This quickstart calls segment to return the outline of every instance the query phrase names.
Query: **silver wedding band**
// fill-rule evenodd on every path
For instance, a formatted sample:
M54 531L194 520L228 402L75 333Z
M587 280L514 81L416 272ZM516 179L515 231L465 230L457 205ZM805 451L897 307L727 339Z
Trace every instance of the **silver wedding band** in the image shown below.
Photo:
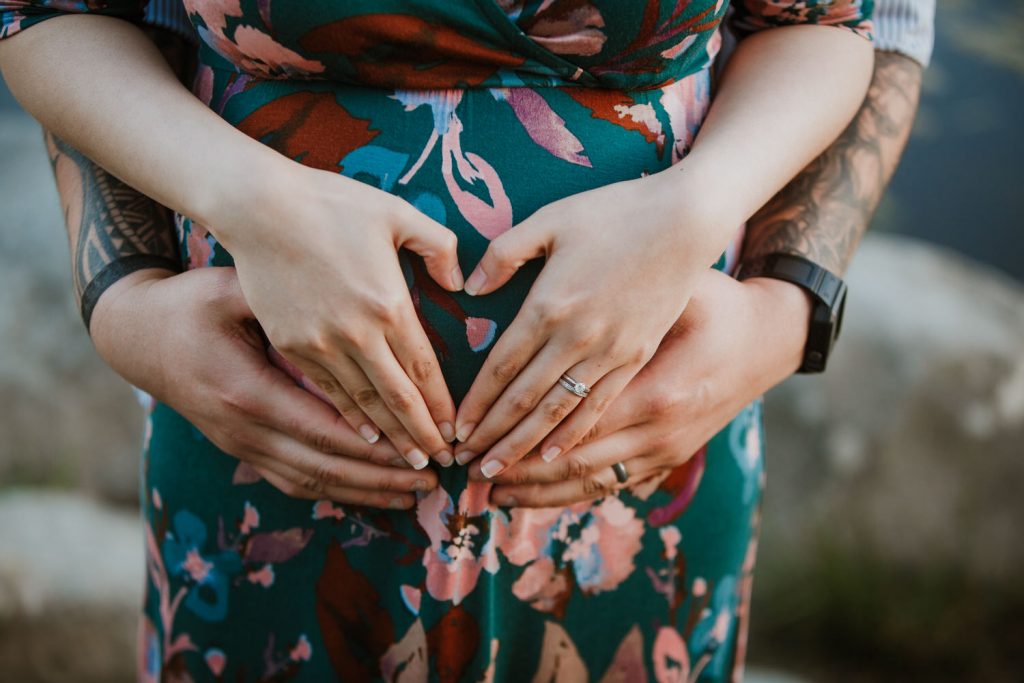
M585 383L574 380L568 373L564 373L559 379L559 384L564 388L581 398L586 398L590 391L590 389Z
M613 471L617 480L621 484L625 484L627 481L629 476L625 466L621 461L612 465Z

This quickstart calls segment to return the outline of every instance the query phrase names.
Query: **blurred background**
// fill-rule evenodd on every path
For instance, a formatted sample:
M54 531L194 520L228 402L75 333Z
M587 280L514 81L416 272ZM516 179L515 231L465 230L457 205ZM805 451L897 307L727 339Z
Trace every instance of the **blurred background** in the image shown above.
M768 396L769 477L753 609L751 681L1024 681L1024 173L1024 1L939 0L937 45L916 126L899 172L849 275L851 294L842 341L826 376L792 379ZM135 508L142 413L129 388L95 356L73 303L62 222L39 128L0 87L0 368L0 681L133 681L134 622L143 580L143 552Z

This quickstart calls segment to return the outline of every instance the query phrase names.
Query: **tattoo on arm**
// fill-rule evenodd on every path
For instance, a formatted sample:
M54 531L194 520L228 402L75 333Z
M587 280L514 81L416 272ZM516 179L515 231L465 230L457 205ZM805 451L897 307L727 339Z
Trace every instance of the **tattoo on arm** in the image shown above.
M73 284L84 322L88 330L94 307L102 294L113 284L130 273L147 268L181 271L177 237L172 212L111 175L64 141L46 130L45 139L59 194L71 250ZM163 29L151 28L146 31L182 81L186 82L194 67L195 49L184 39Z
M910 133L917 108L922 75L922 67L909 58L891 52L877 52L873 78L865 101L855 118L837 141L784 188L749 221L743 251L744 260L775 252L787 252L804 256L839 274L845 271L896 167Z
M65 142L46 131L45 138L60 197L71 249L73 283L83 319L88 330L93 309L101 294L112 284L129 273L145 268L158 268L180 271L176 233L170 211L112 176Z

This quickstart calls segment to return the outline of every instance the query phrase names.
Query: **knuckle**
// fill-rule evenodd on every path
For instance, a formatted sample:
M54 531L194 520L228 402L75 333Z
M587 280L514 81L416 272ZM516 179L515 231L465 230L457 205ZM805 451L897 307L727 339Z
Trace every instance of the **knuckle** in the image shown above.
M605 483L597 476L590 475L582 478L583 490L586 495L593 497L602 497L612 492L612 487Z
M396 324L401 321L404 302L397 297L382 297L367 300L365 303L366 308L370 316L377 321L386 325L391 325Z
M592 468L589 462L582 458L578 455L571 452L563 459L561 475L563 479L582 479L591 473Z
M398 490L401 488L393 476L388 473L382 473L376 478L375 485L376 490L384 492L390 492Z
M546 420L550 423L559 423L571 412L574 406L568 399L560 399L546 402L543 407L543 414Z
M681 392L673 390L661 390L654 393L647 398L646 412L652 417L668 417L673 415L680 407L682 403L682 399Z
M312 476L304 476L299 484L299 487L307 491L320 496L325 490L325 483L318 471Z
M365 409L374 409L380 404L381 398L379 393L374 386L366 386L355 391L353 397L356 403L361 407Z
M513 252L506 241L499 239L492 241L488 247L485 257L491 265L501 268L512 266L515 257Z
M493 366L491 372L493 378L498 382L502 384L506 384L512 381L518 374L520 370L519 364L512 360L508 359L496 362Z
M524 390L514 393L510 398L511 407L516 411L520 413L526 413L533 409L537 403L537 394L529 390Z
M569 318L569 308L560 302L545 302L537 305L534 312L536 319L538 325L545 328L551 328L559 325Z
M434 375L437 368L436 362L432 359L423 358L414 360L412 364L412 378L418 384L424 384Z
M409 412L416 403L417 396L419 395L410 390L398 388L387 391L387 404L394 410L400 412Z

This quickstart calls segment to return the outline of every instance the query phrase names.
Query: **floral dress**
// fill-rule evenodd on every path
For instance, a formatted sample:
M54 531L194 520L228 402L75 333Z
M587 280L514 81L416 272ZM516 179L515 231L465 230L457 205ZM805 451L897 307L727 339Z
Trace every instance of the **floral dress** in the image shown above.
M140 681L550 681L655 682L718 681L741 677L763 471L761 406L755 402L682 465L595 502L548 509L500 508L488 503L488 483L467 483L465 468L439 469L440 486L407 512L290 499L214 445L168 406L153 407L142 468L148 578L140 638ZM399 196L458 234L461 265L469 273L491 240L547 203L578 192L660 171L685 156L707 110L725 0L184 0L201 42L195 94L238 129L302 164L337 172ZM529 263L505 287L483 298L445 292L431 281L418 257L402 253L405 276L456 403L463 397L496 339L512 320L542 264ZM827 23L866 33L872 0L743 0L735 4L735 21L741 32L794 23ZM65 12L93 12L137 20L143 7L137 0L0 0L0 37ZM178 219L184 260L189 268L232 264L231 257L206 229L184 217ZM628 241L628 224L593 228L620 231ZM727 253L717 267L731 267Z

